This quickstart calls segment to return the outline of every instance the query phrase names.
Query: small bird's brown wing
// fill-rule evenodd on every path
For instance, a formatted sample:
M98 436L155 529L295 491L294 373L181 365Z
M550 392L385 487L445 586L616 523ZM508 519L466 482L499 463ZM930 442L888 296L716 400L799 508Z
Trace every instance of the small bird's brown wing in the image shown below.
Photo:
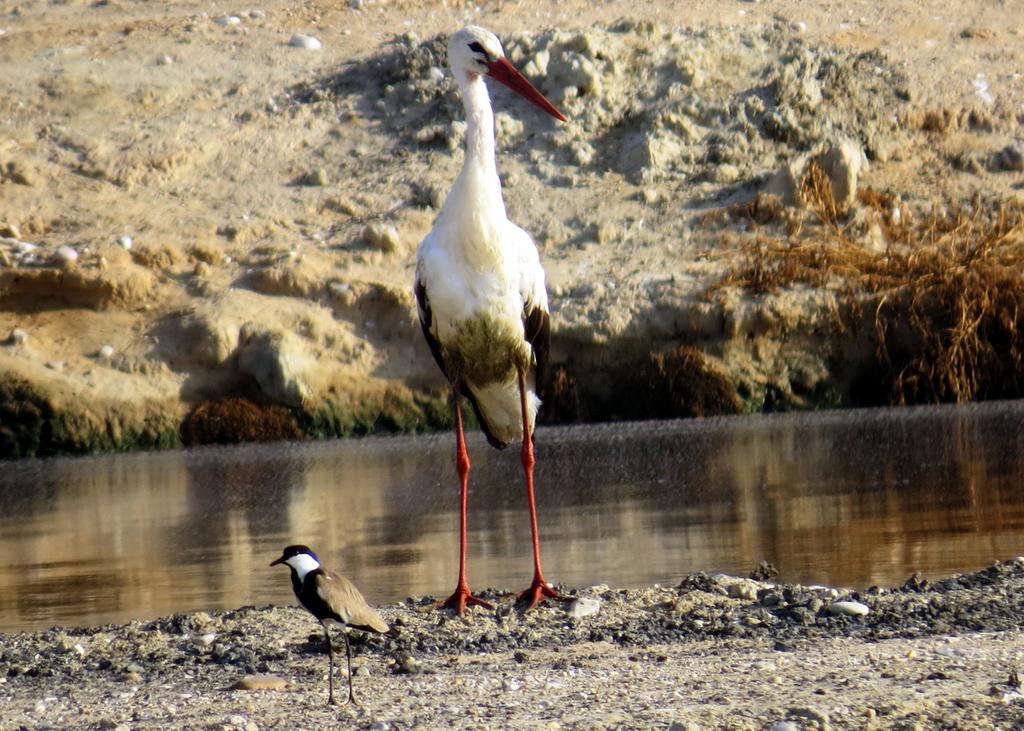
M352 582L345 577L328 571L320 571L315 577L316 594L330 609L336 620L356 629L383 633L389 631L389 626L367 602Z

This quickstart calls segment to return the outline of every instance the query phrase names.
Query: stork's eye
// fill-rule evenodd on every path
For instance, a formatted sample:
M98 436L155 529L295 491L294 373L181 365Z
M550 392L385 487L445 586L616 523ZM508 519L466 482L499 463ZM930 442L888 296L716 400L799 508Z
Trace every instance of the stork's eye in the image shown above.
M480 53L489 58L489 55L486 50L481 43L475 41L470 43L468 47L476 53Z

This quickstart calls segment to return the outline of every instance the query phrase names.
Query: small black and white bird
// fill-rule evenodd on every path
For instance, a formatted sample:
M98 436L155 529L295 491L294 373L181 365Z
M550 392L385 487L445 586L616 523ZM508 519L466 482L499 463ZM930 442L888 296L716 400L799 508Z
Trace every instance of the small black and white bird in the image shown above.
M352 683L351 649L348 634L349 627L367 632L386 633L390 627L367 602L353 583L343 576L324 569L315 553L305 545L292 545L285 548L281 556L269 565L285 564L290 568L293 591L300 602L323 626L329 654L329 704L334 704L333 683L334 668L332 643L329 630L330 626L341 626L345 640L348 664L349 701L355 702Z

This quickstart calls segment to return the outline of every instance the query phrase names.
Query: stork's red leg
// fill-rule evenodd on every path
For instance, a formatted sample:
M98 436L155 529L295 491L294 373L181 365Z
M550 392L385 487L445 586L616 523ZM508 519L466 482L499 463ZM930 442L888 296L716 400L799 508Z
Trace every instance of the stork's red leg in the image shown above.
M452 595L445 600L438 603L437 607L453 607L458 615L464 614L466 606L478 605L493 610L493 605L473 595L469 588L466 575L467 541L468 476L471 465L465 443L461 409L457 392L454 397L454 410L457 442L456 459L457 470L460 478L460 542L459 571L457 585Z
M531 609L539 603L549 598L558 599L566 599L547 583L543 576L541 564L534 489L534 468L535 462L527 408L527 396L524 371L520 370L518 376L521 410L523 422L523 439L521 455L529 506L534 564L534 577L530 587L518 595L519 599L527 602L527 609Z

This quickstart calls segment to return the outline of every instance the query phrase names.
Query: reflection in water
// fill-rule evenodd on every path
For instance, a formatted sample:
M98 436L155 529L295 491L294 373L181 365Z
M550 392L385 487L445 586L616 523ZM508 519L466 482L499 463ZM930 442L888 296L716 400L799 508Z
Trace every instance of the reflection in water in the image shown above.
M764 559L779 567L782 580L861 586L901 583L913 570L936 576L971 569L1024 552L1024 498L1021 457L1024 406L1009 403L980 406L864 411L548 429L538 431L538 508L548 576L571 587L599 583L626 586L676 581L685 573L700 570L744 574ZM92 624L189 610L293 602L288 582L267 566L285 544L304 541L355 580L373 602L393 601L409 595L450 592L456 569L457 489L450 435L231 448L4 463L0 478L0 632L65 624ZM524 588L532 575L528 521L517 450L491 451L478 435L471 440L470 579L476 587Z

